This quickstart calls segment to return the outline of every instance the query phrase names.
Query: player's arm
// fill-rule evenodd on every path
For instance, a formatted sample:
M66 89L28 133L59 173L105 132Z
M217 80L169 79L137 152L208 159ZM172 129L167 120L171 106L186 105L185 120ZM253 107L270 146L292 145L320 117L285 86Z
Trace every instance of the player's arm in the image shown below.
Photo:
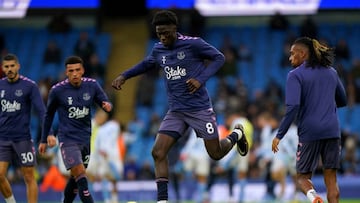
M96 82L94 83L95 93L95 100L94 100L97 105L101 107L105 112L111 112L113 108L113 106L104 90L103 89L98 82Z
M121 90L121 86L125 83L126 80L144 73L156 67L155 61L153 55L151 54L142 61L131 68L120 74L112 81L112 87L117 90Z
M223 54L217 49L213 46L201 39L194 41L193 48L194 48L194 52L199 54L199 56L205 60L207 60L210 62L206 65L205 69L205 64L204 63L204 68L203 72L195 79L198 81L202 84L206 84L204 83L217 72L223 65L225 61L225 58Z
M337 107L343 107L347 105L347 98L345 89L340 79L341 78L338 78L338 82L337 84L335 96L335 100L337 105Z
M47 106L45 115L44 120L42 124L42 129L41 138L38 150L39 150L40 155L41 154L45 153L47 145L50 147L52 147L56 145L56 139L54 135L52 135L52 131L51 128L56 110L57 108L57 103L55 98L55 94L53 90L54 89L52 89L49 94Z

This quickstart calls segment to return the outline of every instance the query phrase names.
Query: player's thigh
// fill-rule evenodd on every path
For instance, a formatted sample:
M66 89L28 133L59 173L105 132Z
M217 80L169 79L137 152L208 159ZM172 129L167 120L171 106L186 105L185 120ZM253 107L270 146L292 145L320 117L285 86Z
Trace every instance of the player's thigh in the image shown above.
M340 139L336 138L338 139L328 139L321 141L322 149L321 154L322 164L324 169L338 169L340 168L341 150L341 143Z
M34 149L34 145L32 141L30 140L23 140L25 141L14 142L13 146L18 158L20 166L35 166L36 164L36 157Z
M213 110L211 109L206 109L208 110L203 110L195 112L193 112L190 114L186 114L186 120L185 120L188 125L194 129L198 137L202 138L205 140L214 140L219 138L218 127L217 128L216 116Z
M9 162L1 161L0 162L0 177L5 177L7 173L9 164Z

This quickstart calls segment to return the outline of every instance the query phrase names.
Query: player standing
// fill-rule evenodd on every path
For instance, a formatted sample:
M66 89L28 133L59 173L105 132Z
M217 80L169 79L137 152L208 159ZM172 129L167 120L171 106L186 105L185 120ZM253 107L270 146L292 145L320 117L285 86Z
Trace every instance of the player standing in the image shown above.
M70 177L67 183L64 193L64 203L73 202L78 192L82 202L86 203L90 203L94 202L92 197L88 188L88 181L86 175L86 168L89 162L90 152L91 120L91 108L95 103L105 111L109 113L112 109L112 105L109 101L108 97L97 81L91 78L82 77L84 73L83 60L77 56L69 56L65 62L65 67L66 79L52 86L49 95L43 131L41 141L39 148L39 153L45 153L46 147L46 143L51 147L56 144L56 139L54 135L48 135L56 112L58 113L59 121L58 137L62 158L66 169L70 171Z
M278 144L287 132L293 121L297 118L299 142L296 167L297 171L297 183L302 191L312 203L323 203L322 198L318 196L311 181L313 171L316 169L320 156L322 160L324 180L327 191L327 198L329 203L338 203L340 194L337 179L337 170L340 166L341 139L339 121L337 111L337 107L342 107L346 105L347 101L345 89L336 71L331 65L334 57L332 49L319 43L316 39L312 39L307 37L302 37L295 40L291 47L289 60L295 69L288 73L286 85L286 112L284 117L280 124L278 132L272 143L272 152L279 152Z
M16 55L12 54L6 54L2 60L2 69L6 76L0 80L0 98L1 102L0 121L0 190L5 199L6 203L16 203L11 187L6 177L9 165L13 159L19 162L21 171L25 182L27 191L26 193L28 203L37 203L38 197L38 186L34 175L35 173L36 158L34 144L30 132L31 109L34 107L39 118L39 122L42 123L44 119L45 111L45 107L39 89L35 82L19 74L20 64Z

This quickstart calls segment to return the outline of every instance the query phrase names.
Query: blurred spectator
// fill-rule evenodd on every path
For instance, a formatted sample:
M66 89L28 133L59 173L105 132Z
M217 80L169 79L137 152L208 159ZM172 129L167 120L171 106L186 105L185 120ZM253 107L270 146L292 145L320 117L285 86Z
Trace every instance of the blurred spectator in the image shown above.
M237 58L239 61L243 61L248 62L252 61L253 58L252 53L248 46L245 45L247 44L241 43L238 48L237 53Z
M308 37L313 38L317 38L318 33L318 29L317 25L314 21L310 16L306 16L304 20L301 22L300 27L300 36Z
M342 169L344 174L347 175L354 175L357 171L357 163L359 159L357 152L357 144L358 140L356 135L355 135L350 134L346 135L344 143L344 150L342 162Z
M283 45L282 49L282 53L280 61L280 64L281 68L286 68L291 67L291 64L289 60L290 54L290 52L289 52L292 42L291 43L285 42Z
M201 15L197 9L192 9L188 12L190 12L190 16L189 14L190 20L189 31L189 35L194 36L204 37L204 32L206 20L204 16Z
M270 112L264 111L266 112L261 113L258 118L257 123L261 130L260 139L260 145L256 152L258 159L258 165L262 172L263 172L263 176L265 180L266 188L266 193L265 198L268 200L275 200L276 197L275 192L275 182L271 176L273 159L274 156L271 150L271 146L272 142L270 141L274 138L275 130L278 128L279 122Z
M353 60L353 62L352 67L348 75L348 94L349 106L355 105L360 103L360 59L357 58Z
M64 13L60 13L53 16L47 25L47 28L49 32L54 33L67 33L72 30L72 25L70 21L69 21L67 17Z
M335 60L340 63L343 62L348 62L350 59L350 50L347 41L345 39L341 39L337 41L335 48Z
M62 59L62 52L60 48L58 46L55 40L50 40L49 42L48 40L47 46L44 52L43 59L43 63L46 64L51 63L60 64Z
M2 51L6 48L6 44L5 37L1 32L0 34L0 53L2 53Z
M89 64L86 66L85 67L85 74L83 74L87 77L95 78L103 87L104 85L106 71L106 68L104 64L101 63L99 58L98 54L94 53L90 56L89 60Z
M269 24L271 30L285 31L287 30L289 26L289 22L286 16L285 16L279 12L276 12L275 14L270 17Z
M139 173L139 168L137 164L135 159L131 157L127 157L124 164L124 180L137 180Z
M82 58L83 59L85 68L87 67L90 61L90 57L96 52L96 47L95 42L91 39L89 37L89 33L85 31L81 31L83 32L80 32L79 37L76 42L74 46L74 54Z
M237 57L238 55L236 47L233 42L230 36L228 35L224 35L223 38L222 44L220 48L220 51L224 54L225 58L225 62L224 64L216 74L221 77L232 76L236 76L237 74Z
M226 48L223 50L222 51L225 57L225 62L222 67L217 73L218 76L221 77L228 77L226 76L235 77L237 74L237 63L236 54L230 48Z
M0 52L1 56L0 56L1 58L7 54L6 44L5 37L1 32L0 35ZM0 68L0 78L4 77L5 75L3 71L2 72L2 68ZM1 65L1 63L2 59L0 62L0 67Z
M136 96L137 104L141 106L151 107L153 104L153 98L155 91L155 78L150 74L144 73L146 74L141 75L140 77L142 77L138 81L136 92Z
M138 179L141 180L153 180L155 177L155 173L153 169L153 167L149 161L145 161L140 167L138 174Z

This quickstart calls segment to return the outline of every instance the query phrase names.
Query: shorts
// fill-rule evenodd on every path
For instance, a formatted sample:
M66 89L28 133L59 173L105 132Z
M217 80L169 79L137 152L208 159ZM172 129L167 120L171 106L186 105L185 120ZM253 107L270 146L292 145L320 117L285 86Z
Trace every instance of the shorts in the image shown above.
M60 143L60 149L63 162L65 166L66 170L68 170L75 166L80 164L84 164L85 168L88 166L90 157L90 146L89 144L71 143Z
M185 135L186 130L190 127L193 128L196 133L197 137L210 140L219 138L218 130L215 113L211 107L210 109L202 110L194 112L182 112L168 111L165 116L161 124L159 129L159 133L166 134L173 137L177 139L183 135Z
M297 151L296 164L296 168L298 173L312 173L317 167L319 162L319 158L321 158L324 169L339 169L340 165L341 147L340 138L334 138L330 139L317 140L312 142L303 143L299 143Z
M35 166L37 162L36 160L35 149L34 144L32 140L25 140L23 141L0 141L0 161L5 162L11 163L14 159L15 160L17 165L18 163L21 167L26 166Z

